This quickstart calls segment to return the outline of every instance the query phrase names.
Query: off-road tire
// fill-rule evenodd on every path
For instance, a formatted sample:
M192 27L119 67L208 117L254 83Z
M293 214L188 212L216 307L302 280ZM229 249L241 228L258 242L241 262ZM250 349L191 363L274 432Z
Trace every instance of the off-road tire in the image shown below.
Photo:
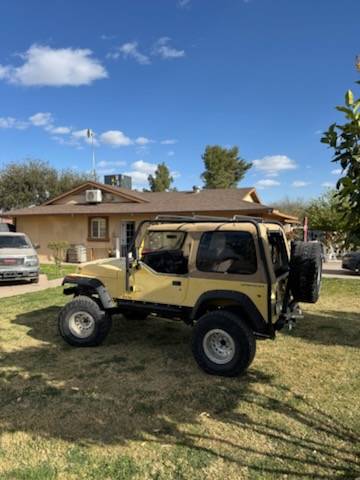
M101 310L100 306L92 299L86 296L77 296L62 308L59 314L58 321L58 326L59 332L63 339L69 344L73 346L82 347L96 346L102 343L110 331L112 322L111 316ZM78 337L72 333L69 327L69 320L73 314L80 311L88 313L93 319L95 323L93 332L88 337L82 338Z
M32 284L38 284L40 279L38 278L40 277L37 277L30 280L31 285Z
M126 311L128 312L124 312L123 315L124 316L126 320L137 321L144 321L149 315L150 314L146 312Z
M319 243L313 242L307 242L297 241L292 243L291 250L290 268L289 283L290 289L295 301L309 303L316 303L319 297L321 284L322 267L321 252L321 247Z
M231 377L240 375L249 367L255 357L256 349L256 342L255 337L252 331L241 318L231 312L222 310L207 313L198 320L194 328L192 343L192 351L195 359L200 367L208 374ZM232 359L228 363L222 364L218 364L212 361L207 355L204 349L204 339L207 333L215 329L219 329L231 336L235 346L235 353Z

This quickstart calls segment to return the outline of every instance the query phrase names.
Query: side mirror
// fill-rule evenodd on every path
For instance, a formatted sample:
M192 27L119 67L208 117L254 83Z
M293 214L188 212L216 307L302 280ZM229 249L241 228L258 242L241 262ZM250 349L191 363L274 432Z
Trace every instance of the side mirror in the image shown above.
M34 244L33 246L35 250L41 249L40 248L40 244Z

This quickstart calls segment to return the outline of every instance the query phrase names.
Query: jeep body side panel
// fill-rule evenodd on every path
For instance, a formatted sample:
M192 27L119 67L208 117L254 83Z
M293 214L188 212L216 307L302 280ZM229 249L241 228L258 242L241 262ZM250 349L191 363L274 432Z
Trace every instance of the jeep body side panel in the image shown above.
M122 293L121 298L128 300L140 301L176 305L184 305L184 302L189 282L189 278L188 274L184 275L169 274L156 272L143 262L139 261L137 266L133 268L130 274L129 281L130 291Z
M189 259L189 275L191 280L184 303L185 305L194 307L202 295L209 291L228 291L242 293L250 299L265 320L268 321L268 285L266 272L262 254L259 244L257 230L254 225L246 224L246 230L254 237L257 261L257 269L255 273L251 274L226 274L218 272L202 272L197 269L196 261L198 253L198 249L203 231L194 231L188 233L192 238L192 246ZM238 226L231 224L223 224L218 227L217 231L237 231ZM208 232L215 230L209 228Z
M235 291L225 290L216 290L212 291L208 291L200 296L193 309L191 315L192 320L196 319L203 315L213 305L217 307L232 308L240 309L254 332L271 336L272 336L272 330L270 330L266 320L252 301L246 294Z

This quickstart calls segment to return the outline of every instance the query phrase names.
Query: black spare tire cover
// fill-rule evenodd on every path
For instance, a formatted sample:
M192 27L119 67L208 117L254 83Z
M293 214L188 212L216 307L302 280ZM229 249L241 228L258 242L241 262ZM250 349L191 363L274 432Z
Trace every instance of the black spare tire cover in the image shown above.
M321 251L321 245L317 242L310 242L294 241L291 246L290 273L289 277L290 289L295 301L309 303L314 303L318 300L320 291L322 270Z

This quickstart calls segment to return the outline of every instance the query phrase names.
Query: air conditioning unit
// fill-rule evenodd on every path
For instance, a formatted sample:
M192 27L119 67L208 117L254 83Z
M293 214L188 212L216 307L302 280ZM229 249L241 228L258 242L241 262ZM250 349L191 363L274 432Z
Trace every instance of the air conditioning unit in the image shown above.
M86 202L89 203L100 203L102 200L102 191L98 189L93 189L95 190L86 190L85 194Z

